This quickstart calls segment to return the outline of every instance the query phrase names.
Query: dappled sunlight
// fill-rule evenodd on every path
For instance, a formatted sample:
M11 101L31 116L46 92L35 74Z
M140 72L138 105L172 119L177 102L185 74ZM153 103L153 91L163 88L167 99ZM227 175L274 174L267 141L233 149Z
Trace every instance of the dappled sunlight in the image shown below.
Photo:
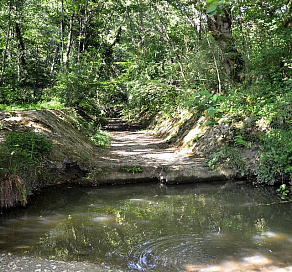
M187 156L186 154L179 153L177 148L171 147L167 144L160 138L149 134L145 131L136 131L132 132L130 131L124 132L118 131L120 132L109 132L111 136L111 147L109 151L109 155L102 158L113 162L114 161L118 162L120 160L123 164L126 160L131 161L137 161L139 164L144 165L156 164L161 165L202 165L204 160L201 158ZM175 170L180 170L180 166L172 169Z
M213 272L218 271L239 272L251 272L255 271L276 272L292 271L292 265L290 265L289 259L291 256L291 245L292 241L291 239L291 235L284 233L269 231L264 231L252 237L251 238L254 244L259 246L257 251L264 251L269 253L269 256L264 254L256 253L252 255L240 258L232 257L225 260L220 261L215 264L195 265L190 264L186 266L186 272Z
M2 123L6 123L15 124L21 125L28 128L32 128L35 132L39 132L50 133L51 131L49 128L45 127L43 123L33 114L34 111L31 111L32 113L31 115L34 116L34 119L27 118L25 115L26 114L19 113L18 112L19 116L14 116L5 118L1 120Z
M139 146L148 148L149 144L151 146L155 146L163 144L165 145L163 140L159 138L150 135L142 131L138 132L126 132L128 133L122 132L110 132L110 133L112 137L112 142L111 146L114 148L123 147L123 148L133 146Z
M208 127L202 127L201 124L202 123L205 121L205 117L203 115L202 118L201 116L197 122L198 123L196 127L190 130L187 135L183 138L183 144L185 145L191 141L197 136L198 136L202 133L204 133L207 128Z
M108 131L111 141L111 145L102 152L99 156L99 167L107 170L103 172L101 170L98 175L98 180L116 180L129 182L129 180L143 180L148 181L153 180L169 184L180 183L184 183L196 181L206 181L226 179L230 177L230 173L225 171L213 171L207 165L205 159L194 154L181 153L179 147L170 144L164 139L155 135L151 134L151 131L139 131L130 129L129 124L125 124L122 120L116 119L110 119L109 124L106 128L110 128ZM137 168L141 170L134 173L128 169Z
M279 264L268 258L262 255L255 255L251 256L245 257L239 260L227 260L215 265L186 265L186 272L253 272L257 271L274 272L285 272L292 271L292 266L287 266L283 264Z
M260 235L253 236L253 240L256 242L267 242L265 243L279 242L292 243L291 236L285 233L279 233L270 231L267 231L260 233Z

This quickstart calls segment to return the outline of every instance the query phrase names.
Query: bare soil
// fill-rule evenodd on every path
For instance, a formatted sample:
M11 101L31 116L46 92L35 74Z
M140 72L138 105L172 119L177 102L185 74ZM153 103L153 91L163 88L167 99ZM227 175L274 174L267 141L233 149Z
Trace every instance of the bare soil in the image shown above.
M99 163L100 173L96 173L95 178L100 181L106 183L144 182L154 180L169 184L191 182L196 182L225 180L229 178L229 173L221 171L214 171L207 167L206 163L204 158L197 156L192 156L182 155L177 147L167 144L164 139L154 135L152 131L146 130L139 130L137 125L128 124L118 118L112 118L106 126L111 139L111 145L105 149L99 158Z

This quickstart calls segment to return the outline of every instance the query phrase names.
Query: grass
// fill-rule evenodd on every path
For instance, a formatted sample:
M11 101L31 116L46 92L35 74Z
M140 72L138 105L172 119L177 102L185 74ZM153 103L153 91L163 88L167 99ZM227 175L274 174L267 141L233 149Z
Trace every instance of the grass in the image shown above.
M4 104L0 104L0 111L7 111L9 112L15 110L33 110L52 109L63 109L66 107L56 98L51 99L53 100L47 101L39 102L35 104L29 103L31 104L14 104L8 105Z

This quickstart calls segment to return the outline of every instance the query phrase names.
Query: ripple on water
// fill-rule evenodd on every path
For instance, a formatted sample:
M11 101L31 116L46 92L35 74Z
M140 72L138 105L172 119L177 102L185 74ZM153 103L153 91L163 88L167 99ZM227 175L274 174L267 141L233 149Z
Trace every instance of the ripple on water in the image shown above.
M130 270L147 271L151 270L158 271L165 271L168 269L172 271L180 271L184 270L185 264L192 263L195 261L200 264L205 264L209 262L211 257L207 254L204 253L203 246L206 242L206 238L204 241L194 234L183 234L179 235L168 236L153 240L150 240L136 247L130 251L129 256L128 266Z

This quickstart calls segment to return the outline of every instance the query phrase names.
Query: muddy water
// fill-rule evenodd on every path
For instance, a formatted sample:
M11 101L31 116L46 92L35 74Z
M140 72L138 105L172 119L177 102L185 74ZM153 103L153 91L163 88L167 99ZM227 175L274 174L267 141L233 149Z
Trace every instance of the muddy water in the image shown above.
M47 190L35 198L27 208L0 215L0 252L10 252L22 256L37 256L55 259L85 261L108 264L123 271L182 271L203 265L217 265L227 263L242 264L255 261L262 267L268 265L287 266L292 264L292 204L281 202L275 193L275 188L256 188L240 183L220 183L185 185L162 187L156 184L89 188L75 188L61 187Z

